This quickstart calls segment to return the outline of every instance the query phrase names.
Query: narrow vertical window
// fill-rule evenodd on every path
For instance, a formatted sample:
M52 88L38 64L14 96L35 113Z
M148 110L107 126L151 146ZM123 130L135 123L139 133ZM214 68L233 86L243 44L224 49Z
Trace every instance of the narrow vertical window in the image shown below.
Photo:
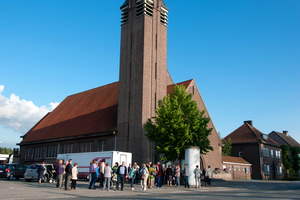
M157 99L156 101L157 96L156 98L156 92L155 95L155 108L156 110L156 106L157 102L156 103Z
M155 79L157 79L157 63L155 63Z

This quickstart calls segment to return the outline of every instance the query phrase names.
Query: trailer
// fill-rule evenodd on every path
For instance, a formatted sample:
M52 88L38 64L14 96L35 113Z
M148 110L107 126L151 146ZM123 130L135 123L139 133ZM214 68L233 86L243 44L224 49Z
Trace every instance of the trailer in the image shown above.
M66 161L70 159L72 159L73 163L71 164L78 163L78 168L77 166L78 172L78 178L83 179L88 179L90 163L91 161L95 161L97 162L99 166L104 161L110 163L111 168L116 162L118 162L120 166L124 160L126 166L133 163L132 162L132 153L116 151L106 151L102 152L98 152L78 153L58 154L57 159Z

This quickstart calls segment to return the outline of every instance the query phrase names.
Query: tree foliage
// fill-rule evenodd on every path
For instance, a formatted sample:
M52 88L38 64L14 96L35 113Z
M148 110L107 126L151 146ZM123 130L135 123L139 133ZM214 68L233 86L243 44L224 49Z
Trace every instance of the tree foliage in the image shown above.
M12 154L13 152L14 151L10 148L2 147L0 147L0 154Z
M292 147L290 149L292 161L291 164L292 168L299 177L299 173L298 175L300 168L300 156L299 158L300 152L300 148L296 146Z
M281 145L280 146L281 149L282 151L281 161L282 160L284 175L286 179L288 176L288 171L291 170L291 159L289 155L290 148L287 145L283 144Z
M222 148L222 155L225 156L231 156L231 152L232 148L231 143L232 145L231 138L229 138L228 141L224 141L226 140L222 141L224 142L224 146Z
M144 127L144 128L147 133L146 135L150 141L154 141L156 145L156 154L164 154L162 160L171 161L180 160L184 158L185 150L186 146L199 146L201 154L204 154L213 149L210 145L210 142L208 138L212 130L207 127L210 120L209 118L204 116L205 111L201 111L198 109L197 102L192 99L192 94L187 94L184 86L179 86L175 85L175 87L171 94L164 97L163 99L158 101L158 107L156 110L157 117L149 118Z

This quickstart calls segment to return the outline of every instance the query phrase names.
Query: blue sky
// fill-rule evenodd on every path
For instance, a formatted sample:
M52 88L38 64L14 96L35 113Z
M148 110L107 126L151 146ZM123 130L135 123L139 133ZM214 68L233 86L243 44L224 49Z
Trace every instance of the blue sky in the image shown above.
M287 130L293 138L300 142L300 129L299 124L300 114L300 19L300 0L242 0L164 0L169 9L168 48L168 69L174 81L179 82L191 79L195 80L217 130L224 137L243 124L244 120L253 120L254 126L264 133ZM67 96L117 81L119 77L120 33L120 21L121 13L119 8L125 0L106 1L102 0L65 0L61 1L15 0L10 1L0 0L0 86L0 132L1 146L14 147L21 140L19 136L23 134L46 113L51 110Z

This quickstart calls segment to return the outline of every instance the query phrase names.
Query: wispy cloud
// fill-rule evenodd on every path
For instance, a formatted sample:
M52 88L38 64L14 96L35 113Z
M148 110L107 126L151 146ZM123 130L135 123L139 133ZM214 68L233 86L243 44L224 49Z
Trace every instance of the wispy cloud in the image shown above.
M1 94L4 90L4 85L0 85L0 124L7 128L13 129L15 131L23 134L25 133L44 116L49 112L55 109L59 104L58 102L51 102L48 107L44 106L39 107L35 105L32 101L20 100L19 96L11 93L10 98L7 98Z

